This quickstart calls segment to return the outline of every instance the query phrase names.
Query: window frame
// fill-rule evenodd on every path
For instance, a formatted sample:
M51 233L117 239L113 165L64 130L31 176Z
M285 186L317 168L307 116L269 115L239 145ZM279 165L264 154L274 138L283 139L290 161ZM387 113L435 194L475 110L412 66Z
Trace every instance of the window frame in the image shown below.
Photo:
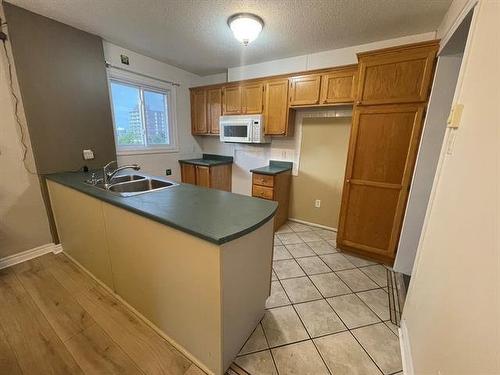
M131 73L112 68L108 68L107 74L108 76L108 86L115 142L116 152L117 156L128 155L171 153L179 152L177 135L176 98L176 89L174 85L147 78ZM117 128L115 122L114 105L111 85L112 81L140 88L141 101L143 102L143 90L146 90L159 93L166 95L167 107L168 130L170 144L164 145L123 146L118 144ZM141 108L141 118L144 119L144 106L142 103ZM147 134L143 134L146 143Z

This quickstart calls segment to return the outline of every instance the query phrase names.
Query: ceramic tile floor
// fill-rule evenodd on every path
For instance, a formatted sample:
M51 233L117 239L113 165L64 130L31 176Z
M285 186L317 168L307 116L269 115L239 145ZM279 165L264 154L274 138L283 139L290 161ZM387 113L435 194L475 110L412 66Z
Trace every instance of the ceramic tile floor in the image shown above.
M289 222L276 232L274 250L271 295L267 301L265 315L236 358L235 363L252 375L274 374L278 375L365 374L400 374L402 370L397 327L390 322L385 268L380 264L340 252L336 247L336 232L292 222Z

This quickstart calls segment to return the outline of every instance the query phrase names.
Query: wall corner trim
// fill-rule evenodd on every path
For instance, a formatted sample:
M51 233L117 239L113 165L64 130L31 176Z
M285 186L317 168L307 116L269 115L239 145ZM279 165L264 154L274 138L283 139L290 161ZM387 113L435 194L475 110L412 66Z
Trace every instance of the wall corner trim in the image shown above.
M29 260L36 258L51 252L57 254L63 251L62 245L60 244L49 243L49 244L42 245L22 252L5 257L0 259L0 269L6 268Z
M403 318L400 323L399 334L401 354L403 369L403 375L414 375L413 361L411 353L411 350L409 336L405 320Z

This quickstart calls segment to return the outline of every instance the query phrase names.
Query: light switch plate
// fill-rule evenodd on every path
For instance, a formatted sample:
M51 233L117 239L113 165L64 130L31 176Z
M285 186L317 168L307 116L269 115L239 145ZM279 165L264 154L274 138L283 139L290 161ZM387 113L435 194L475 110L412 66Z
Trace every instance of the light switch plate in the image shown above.
M94 154L93 150L89 149L84 149L83 152L83 156L84 160L90 160L94 159Z
M452 108L447 121L447 127L449 128L453 128L455 129L459 127L463 110L464 107L463 104L457 104L452 107Z

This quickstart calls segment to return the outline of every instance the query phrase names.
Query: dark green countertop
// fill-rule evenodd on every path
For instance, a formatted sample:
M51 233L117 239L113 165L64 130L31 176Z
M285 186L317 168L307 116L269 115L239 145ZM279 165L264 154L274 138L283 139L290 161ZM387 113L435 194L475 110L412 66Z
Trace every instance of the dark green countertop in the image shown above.
M180 163L199 165L207 166L211 166L229 164L233 164L233 157L220 155L210 154L203 154L203 158L191 159L179 160Z
M285 172L292 169L293 165L293 163L291 162L270 160L269 165L264 167L253 169L249 171L261 174L272 175L276 175L280 173Z
M167 189L126 197L122 197L83 182L91 177L91 172L63 172L44 176L49 180L56 182L79 191L83 193L150 219L219 245L231 241L255 230L273 217L277 208L277 202L265 200L237 194L180 183Z

